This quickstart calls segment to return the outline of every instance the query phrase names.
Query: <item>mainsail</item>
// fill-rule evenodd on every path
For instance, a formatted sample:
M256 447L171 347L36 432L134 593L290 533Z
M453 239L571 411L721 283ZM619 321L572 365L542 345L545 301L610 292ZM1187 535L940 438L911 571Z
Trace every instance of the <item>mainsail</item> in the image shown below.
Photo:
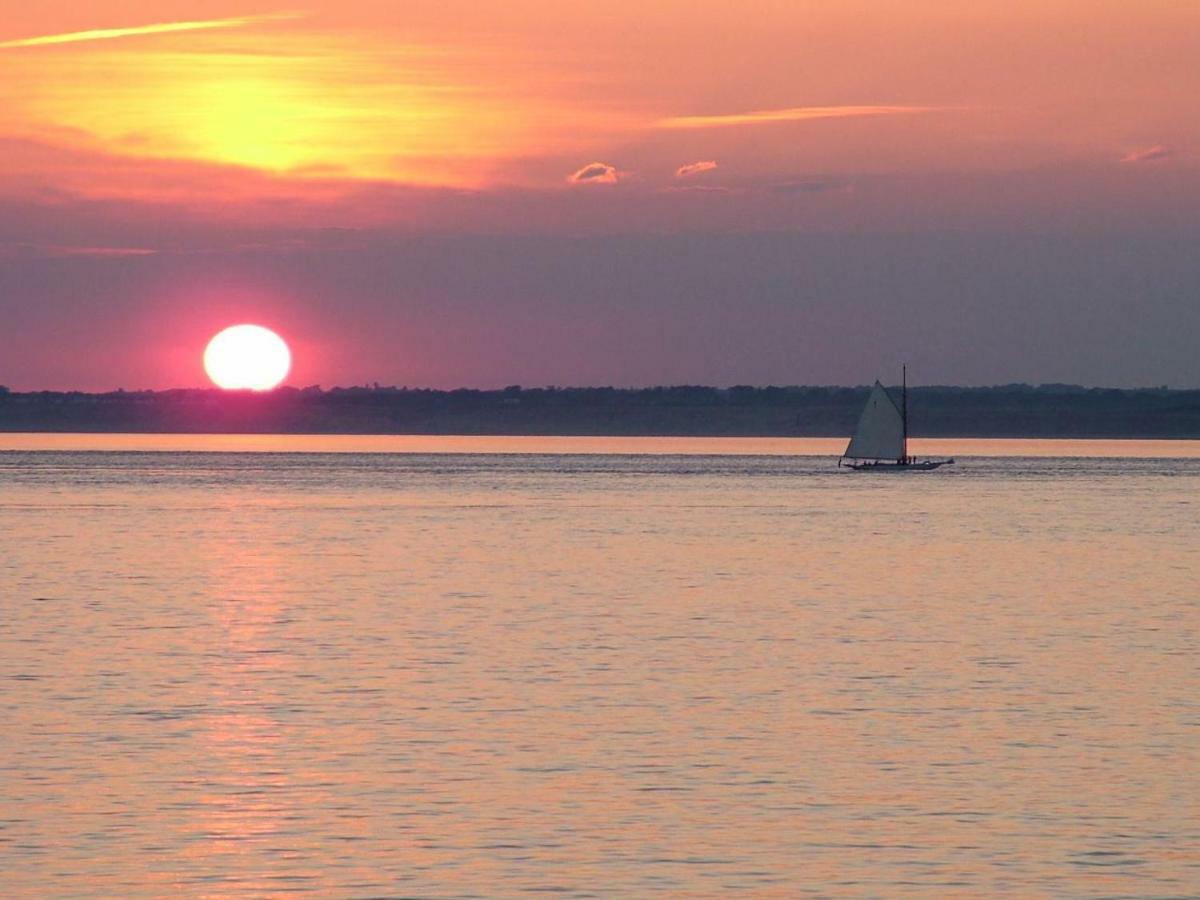
M872 389L855 431L844 454L844 458L863 459L883 459L900 460L905 457L905 430L903 416L883 386L877 380Z

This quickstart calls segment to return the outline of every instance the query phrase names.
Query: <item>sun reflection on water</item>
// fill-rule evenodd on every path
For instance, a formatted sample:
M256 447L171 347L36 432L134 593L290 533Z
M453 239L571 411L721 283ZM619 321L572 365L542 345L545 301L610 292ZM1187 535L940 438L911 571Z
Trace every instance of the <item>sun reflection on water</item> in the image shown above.
M284 871L292 883L317 877L304 860L309 856L295 837L296 821L303 817L297 799L303 792L309 803L320 802L321 791L297 783L298 774L284 759L297 750L296 737L304 732L285 721L297 711L281 692L295 675L295 661L286 641L287 610L283 597L282 561L267 549L272 535L250 532L211 537L201 552L209 563L210 584L204 603L214 623L216 643L206 652L209 694L192 786L197 796L190 823L183 830L190 835L188 854L201 874L212 867L222 871L225 884L236 883L239 890L279 890L276 878Z

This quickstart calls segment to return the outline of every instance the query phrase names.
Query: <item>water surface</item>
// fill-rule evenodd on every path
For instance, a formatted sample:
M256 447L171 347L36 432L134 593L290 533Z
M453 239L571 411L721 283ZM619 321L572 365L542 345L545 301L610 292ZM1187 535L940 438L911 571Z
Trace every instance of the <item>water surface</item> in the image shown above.
M960 465L930 473L886 476L838 471L833 457L845 442L666 439L243 438L3 435L0 444L0 835L0 870L8 896L236 896L308 891L344 896L648 895L955 895L1186 896L1200 893L1200 693L1197 689L1200 445L1189 442L932 442L918 452L957 454Z

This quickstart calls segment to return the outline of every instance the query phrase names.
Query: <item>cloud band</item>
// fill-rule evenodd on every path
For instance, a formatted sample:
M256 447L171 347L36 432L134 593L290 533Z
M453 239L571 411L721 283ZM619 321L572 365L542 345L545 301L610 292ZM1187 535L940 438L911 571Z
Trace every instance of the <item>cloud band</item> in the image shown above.
M934 111L937 107L909 106L861 105L853 106L796 107L772 110L760 110L734 114L668 117L657 121L653 127L674 130L716 128L782 122L789 122L825 119L886 116L913 114Z
M0 49L22 48L151 35L210 29L243 27L264 22L302 18L308 14L300 12L282 12L253 16L154 24L124 28L101 29L42 36L8 41L0 43Z

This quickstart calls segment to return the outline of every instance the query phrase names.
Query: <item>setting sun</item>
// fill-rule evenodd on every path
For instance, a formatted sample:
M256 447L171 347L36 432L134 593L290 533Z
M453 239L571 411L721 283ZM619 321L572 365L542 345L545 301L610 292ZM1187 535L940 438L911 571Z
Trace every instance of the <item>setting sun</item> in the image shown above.
M204 353L204 369L215 385L224 389L246 389L260 391L270 390L280 385L290 370L291 356L288 346L275 332L257 325L242 324L226 328L211 339Z

